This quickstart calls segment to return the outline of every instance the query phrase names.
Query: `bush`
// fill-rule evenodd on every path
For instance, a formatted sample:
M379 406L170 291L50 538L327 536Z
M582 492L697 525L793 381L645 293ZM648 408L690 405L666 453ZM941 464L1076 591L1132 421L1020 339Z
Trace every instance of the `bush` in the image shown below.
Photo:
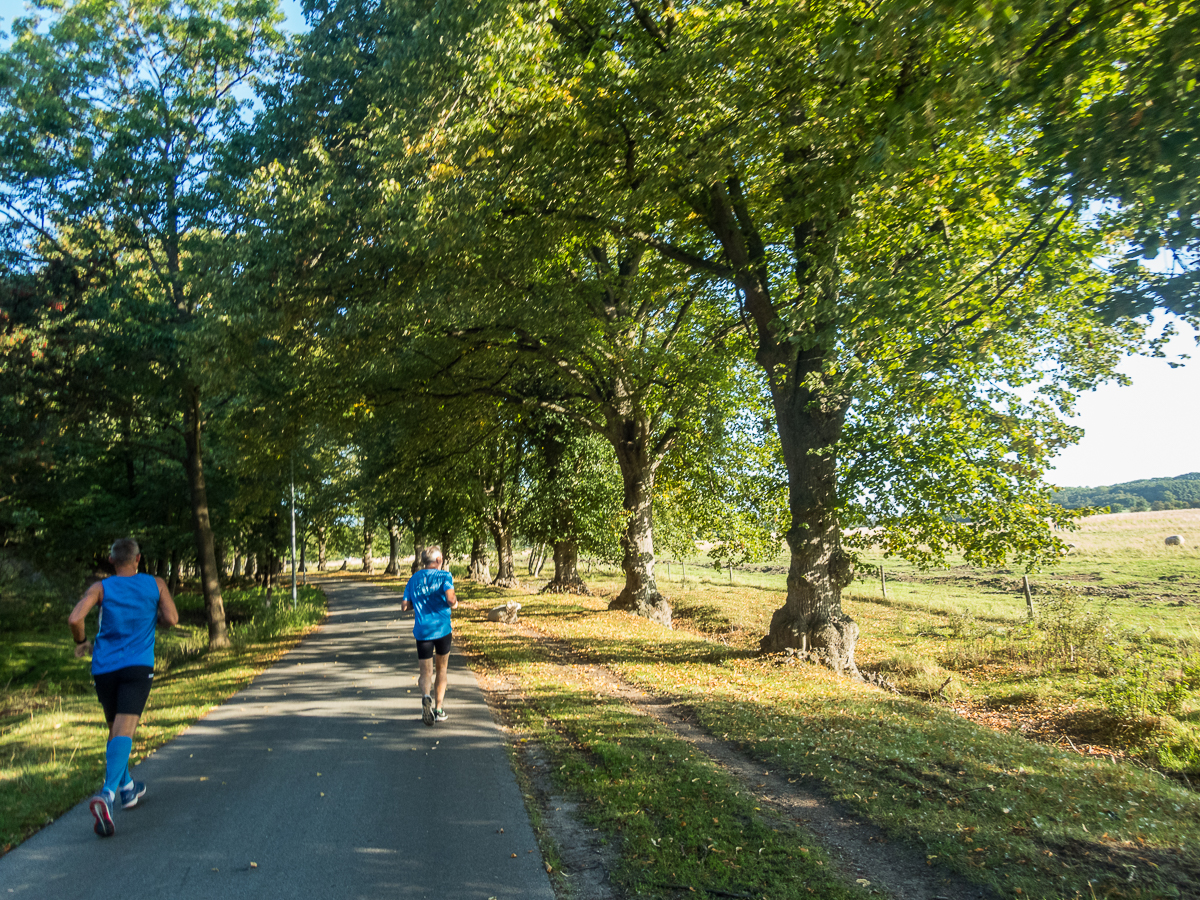
M1075 669L1089 668L1101 675L1119 669L1117 651L1121 635L1115 623L1109 615L1107 603L1102 603L1093 610L1089 601L1072 588L1063 586L1041 600L1034 627L1040 634L1043 648L1047 656L1061 664L1065 663Z
M1181 709L1190 692L1186 683L1169 679L1165 667L1148 663L1135 666L1125 672L1110 679L1100 692L1100 698L1108 710L1117 717L1130 720L1177 714Z

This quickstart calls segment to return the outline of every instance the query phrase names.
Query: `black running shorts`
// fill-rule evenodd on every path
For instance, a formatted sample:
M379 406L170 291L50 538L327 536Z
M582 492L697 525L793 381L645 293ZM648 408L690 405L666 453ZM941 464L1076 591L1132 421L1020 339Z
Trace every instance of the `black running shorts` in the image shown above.
M452 640L452 634L448 634L435 640L416 640L418 656L420 660L432 658L435 653L439 656L446 656L450 651Z
M140 716L143 712L153 683L153 666L130 666L125 668L93 675L97 696L104 710L106 721L111 725L117 714Z

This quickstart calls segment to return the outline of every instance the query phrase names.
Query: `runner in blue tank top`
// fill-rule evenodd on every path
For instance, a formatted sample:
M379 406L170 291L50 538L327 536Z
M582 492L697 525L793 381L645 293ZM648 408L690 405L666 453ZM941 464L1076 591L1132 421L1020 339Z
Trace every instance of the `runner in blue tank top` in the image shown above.
M139 547L132 538L116 540L109 554L117 574L89 586L67 620L76 643L75 657L93 656L91 668L98 697L108 722L109 737L106 749L106 779L101 789L89 802L97 835L111 836L115 830L111 812L119 792L122 808L133 808L146 791L145 783L132 781L128 768L133 735L145 706L153 680L155 631L157 623L170 628L178 623L177 609L163 579L138 573ZM86 639L85 624L90 610L100 606L99 630L93 642Z
M453 579L449 571L442 569L443 555L439 546L426 547L421 554L422 569L415 572L406 585L401 606L402 611L414 610L414 635L417 645L419 668L418 683L422 693L422 718L425 724L431 726L448 718L443 706L451 641L451 609L456 608L458 603L453 587Z

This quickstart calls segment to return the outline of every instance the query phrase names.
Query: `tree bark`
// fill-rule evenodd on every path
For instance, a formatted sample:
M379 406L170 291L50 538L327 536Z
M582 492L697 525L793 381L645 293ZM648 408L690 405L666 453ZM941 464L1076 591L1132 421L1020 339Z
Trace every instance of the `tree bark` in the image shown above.
M168 589L173 596L178 593L181 579L181 562L180 553L177 549L171 550L170 561L170 573L168 581Z
M450 532L443 532L441 536L441 542L440 546L443 554L443 569L449 571L450 569L450 562L453 551L454 534Z
M317 572L323 572L327 571L327 529L323 526L314 526L314 531L317 541L318 558L317 565Z
M837 516L837 465L836 444L841 435L849 402L832 396L820 386L819 375L824 363L819 350L814 349L794 360L786 376L772 378L772 393L783 453L788 473L791 522L786 538L791 552L786 603L774 613L768 634L759 642L763 652L779 652L789 648L804 652L838 672L861 678L854 659L859 627L841 608L841 592L853 579L852 559L841 546L841 526Z
M257 581L257 557L254 551L248 551L246 556L244 576L247 580L253 580Z
M623 481L623 507L626 518L625 529L621 537L622 563L626 578L625 587L608 608L631 612L670 627L672 614L670 605L657 589L654 572L652 493L656 465L648 450L647 429L633 419L619 421L615 434L610 436L617 454Z
M372 548L374 536L374 521L370 518L364 515L363 526L363 547L362 572L369 574L374 574L374 562L372 554Z
M484 549L484 543L482 538L479 534L472 536L471 557L468 573L468 578L481 584L487 584L491 582L489 559Z
M512 530L510 518L506 509L501 509L489 527L496 547L497 555L497 572L492 582L496 586L508 588L518 587L519 583L515 575L514 555L512 545Z
M399 555L402 537L398 517L393 514L387 517L387 522L389 541L389 562L383 574L395 576L399 574Z
M198 389L188 386L184 407L184 430L186 450L186 466L191 496L194 533L200 579L205 605L210 648L226 647L229 643L223 599L217 571L213 537L202 460L201 433L201 413Z
M242 576L243 556L240 548L235 551L233 571L231 577L236 580Z
M567 593L589 595L590 592L578 572L578 544L572 540L555 541L553 553L554 565L554 578L541 589L541 593Z
M411 568L411 572L415 574L417 570L421 568L421 557L426 545L424 535L414 529L413 541L414 547L414 556Z

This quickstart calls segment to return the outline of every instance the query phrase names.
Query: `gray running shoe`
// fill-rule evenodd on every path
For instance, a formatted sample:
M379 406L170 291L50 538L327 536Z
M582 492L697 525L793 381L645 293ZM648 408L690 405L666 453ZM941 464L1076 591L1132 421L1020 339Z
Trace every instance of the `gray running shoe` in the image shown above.
M115 795L110 791L102 790L89 800L89 808L94 818L94 830L97 835L104 837L112 836L115 832L115 827L111 813L111 805L115 800Z
M422 720L426 726L433 726L435 719L435 715L433 707L433 700L431 696L425 695L422 700Z

